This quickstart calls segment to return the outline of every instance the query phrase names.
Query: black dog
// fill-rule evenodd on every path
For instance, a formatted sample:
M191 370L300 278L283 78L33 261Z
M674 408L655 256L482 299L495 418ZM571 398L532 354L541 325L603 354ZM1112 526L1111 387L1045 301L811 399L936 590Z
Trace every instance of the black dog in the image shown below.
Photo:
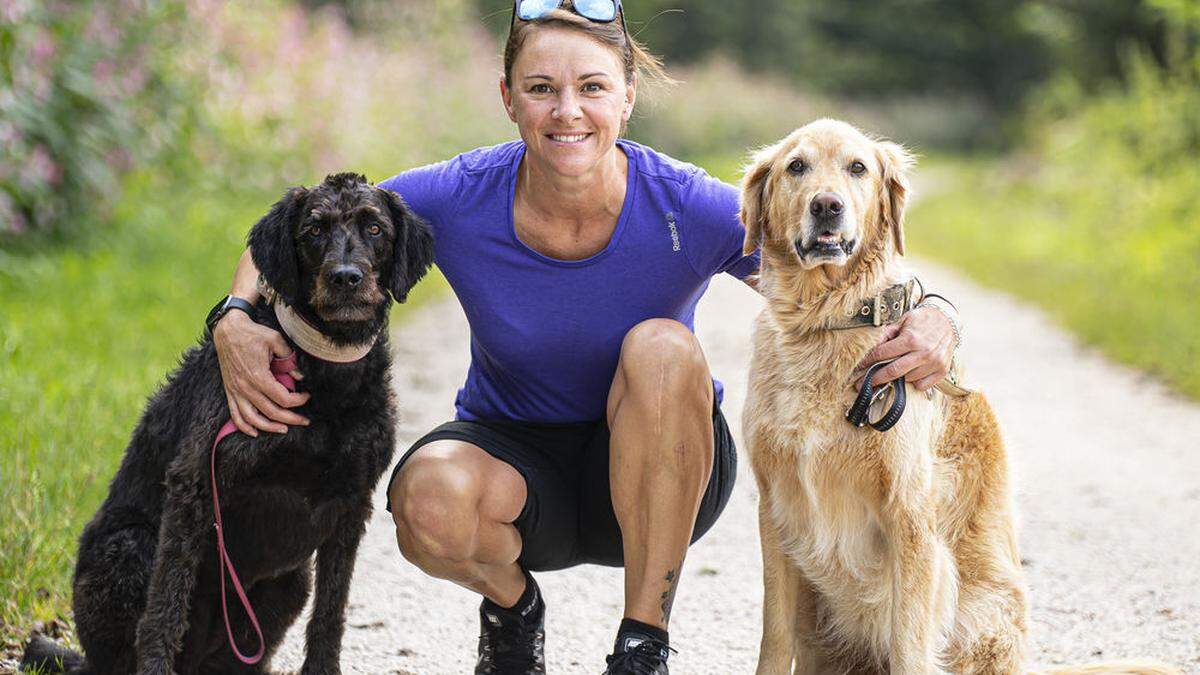
M227 549L262 626L267 655L256 667L237 661L228 644L222 610L209 461L214 438L229 414L211 338L189 351L163 388L150 400L102 506L82 534L73 586L76 628L87 658L38 637L27 648L22 667L83 674L259 673L306 602L311 583L310 561L316 552L316 594L302 674L337 674L346 601L356 551L371 510L371 492L392 457L395 410L389 386L390 358L385 334L391 296L399 303L432 263L430 230L394 194L371 186L362 176L338 173L313 189L293 188L253 228L248 238L253 260L278 297L335 346L373 345L360 361L333 364L297 350L298 367L305 376L298 386L312 397L299 411L312 421L309 427L292 426L286 435L230 436L219 444L217 475ZM241 652L253 654L259 643L231 588L227 596L234 635ZM256 308L255 321L280 330L275 311L263 300Z

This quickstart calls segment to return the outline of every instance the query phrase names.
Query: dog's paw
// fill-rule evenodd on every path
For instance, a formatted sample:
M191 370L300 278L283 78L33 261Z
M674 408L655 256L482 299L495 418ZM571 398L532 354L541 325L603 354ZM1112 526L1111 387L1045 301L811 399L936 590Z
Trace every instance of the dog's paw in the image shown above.
M300 671L299 675L341 675L340 667L326 668L308 668L306 667Z
M317 666L305 663L298 675L341 675L340 666L336 663Z

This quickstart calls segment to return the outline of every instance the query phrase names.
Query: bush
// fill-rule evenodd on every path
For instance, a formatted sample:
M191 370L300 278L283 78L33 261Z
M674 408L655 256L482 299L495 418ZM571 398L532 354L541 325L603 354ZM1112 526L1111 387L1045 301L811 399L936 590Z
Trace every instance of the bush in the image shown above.
M444 159L478 146L517 137L501 106L497 86L500 69L499 48L492 36L456 12L449 0L422 0L396 9L388 21L379 20L367 31L354 32L340 8L328 7L312 12L288 3L227 4L205 16L212 40L191 57L207 65L209 76L205 110L208 129L192 149L199 161L219 168L229 182L277 191L284 185L318 181L325 173L348 170L362 171L375 182L405 168Z
M172 146L183 135L192 101L188 78L181 76L168 45L178 45L186 11L183 0L64 1L3 0L0 4L0 142L6 150L0 157L0 237L7 239L30 230L62 234L77 228L83 218L105 214L119 194L120 178L129 168Z

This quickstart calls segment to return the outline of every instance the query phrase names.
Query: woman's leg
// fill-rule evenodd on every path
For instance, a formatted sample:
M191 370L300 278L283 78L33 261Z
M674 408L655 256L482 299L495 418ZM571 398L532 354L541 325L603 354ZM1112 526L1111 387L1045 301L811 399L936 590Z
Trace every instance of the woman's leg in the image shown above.
M456 440L437 440L420 447L405 462L390 485L389 496L399 547L404 557L431 576L452 581L482 594L501 607L513 606L525 589L525 577L516 561L521 552L521 538L513 523L525 504L527 490L524 479L516 469L472 444Z
M695 336L684 325L668 319L653 319L638 324L625 336L606 411L610 430L610 485L612 502L622 536L625 568L625 617L665 629L703 493L708 485L714 455L713 422L713 390L708 366Z

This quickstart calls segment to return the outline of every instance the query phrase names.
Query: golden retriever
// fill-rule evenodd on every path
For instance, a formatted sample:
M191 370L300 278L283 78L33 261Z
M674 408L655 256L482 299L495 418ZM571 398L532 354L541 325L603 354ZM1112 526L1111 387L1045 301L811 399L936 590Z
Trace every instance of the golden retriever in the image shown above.
M882 327L831 330L883 289L912 278L902 264L904 245L903 221L911 156L897 144L873 140L846 123L819 119L757 153L744 176L741 218L746 228L745 251L762 250L761 286L769 304L757 321L743 431L760 491L759 516L765 580L764 619L758 674L893 673L1022 673L1026 649L1027 601L1015 534L1005 454L995 416L983 395L907 395L907 410L897 425L885 433L848 424L844 416L855 394L849 385L857 365L879 341ZM1103 664L1049 672L1172 673L1179 671L1154 664Z

